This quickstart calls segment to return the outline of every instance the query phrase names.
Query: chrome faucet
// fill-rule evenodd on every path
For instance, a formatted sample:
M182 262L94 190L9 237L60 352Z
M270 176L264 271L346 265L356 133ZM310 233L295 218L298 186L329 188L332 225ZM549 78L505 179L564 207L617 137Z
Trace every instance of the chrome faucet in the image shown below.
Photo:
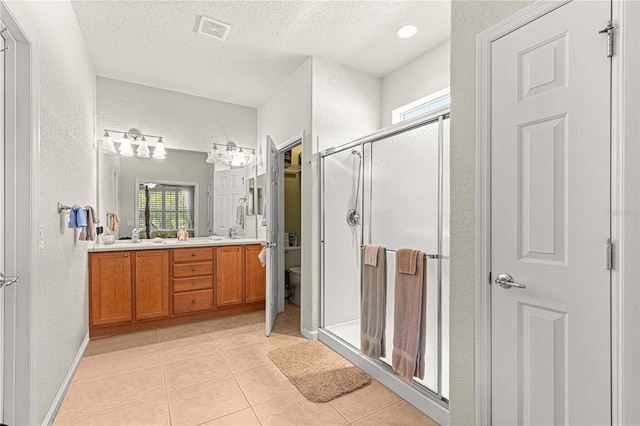
M132 231L132 242L140 242L140 228L134 228Z
M238 231L236 227L234 226L229 228L228 229L228 238L233 239L237 239L238 237Z

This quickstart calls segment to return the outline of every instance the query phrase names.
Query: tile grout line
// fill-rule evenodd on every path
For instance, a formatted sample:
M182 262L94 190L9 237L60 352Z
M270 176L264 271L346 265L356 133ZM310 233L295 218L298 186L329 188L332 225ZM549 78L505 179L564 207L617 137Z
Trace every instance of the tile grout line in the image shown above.
M66 417L59 419L61 424L78 418L110 410L128 405L145 401L165 395L167 393L158 393L158 394L147 396L142 399L131 400L126 402L102 408L98 410L90 411L84 413L79 415L70 417Z
M171 406L169 400L168 388L166 374L164 359L164 351L161 344L160 340L160 336L159 329L156 329L157 333L158 342L160 346L161 357L163 376L165 388L165 396L169 417L169 424L173 426L173 422L171 412Z
M225 364L231 373L231 377L232 376L234 381L240 390L248 405L260 425L262 425L262 423L256 413L248 399L244 391L240 385L236 377L234 372L233 372L224 355L225 354L222 354L222 358L225 363ZM216 345L217 347L217 342Z
M353 421L353 423L355 423L366 419L374 415L390 408L394 406L395 405L400 404L403 400L401 399L397 401L395 401L395 402L377 410L363 417Z
M350 422L351 423L355 423L366 418L386 409L389 408L394 405L403 401L402 399L398 397L399 399L381 407L376 408L375 410ZM360 388L350 393L358 392L357 391L359 390L365 388L363 387ZM335 406L334 407L335 409L340 412ZM334 400L330 401L328 402L330 403ZM345 420L349 421L347 420L345 416ZM348 395L350 394L346 394L344 395Z

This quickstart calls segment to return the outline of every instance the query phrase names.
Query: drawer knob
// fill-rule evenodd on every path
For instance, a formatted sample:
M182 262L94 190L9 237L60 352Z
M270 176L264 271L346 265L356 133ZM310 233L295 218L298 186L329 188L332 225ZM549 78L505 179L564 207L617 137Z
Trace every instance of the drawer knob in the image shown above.
M192 304L195 304L196 302L196 301L194 298L192 301Z
M143 255L140 253L138 253L137 256L140 257Z
M196 282L194 281L192 281L192 286L195 286L196 284Z
M196 256L196 253L193 253L191 254L193 258L194 257Z
M192 267L192 271L196 271L196 267Z
M129 255L128 254L124 254L124 256L126 259Z

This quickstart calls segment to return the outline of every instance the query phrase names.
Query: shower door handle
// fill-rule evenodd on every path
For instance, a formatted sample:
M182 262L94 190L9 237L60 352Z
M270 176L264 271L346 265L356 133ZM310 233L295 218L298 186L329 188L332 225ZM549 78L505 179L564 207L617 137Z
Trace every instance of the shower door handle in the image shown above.
M261 245L266 248L272 248L277 246L277 244L276 243L268 242L263 242Z

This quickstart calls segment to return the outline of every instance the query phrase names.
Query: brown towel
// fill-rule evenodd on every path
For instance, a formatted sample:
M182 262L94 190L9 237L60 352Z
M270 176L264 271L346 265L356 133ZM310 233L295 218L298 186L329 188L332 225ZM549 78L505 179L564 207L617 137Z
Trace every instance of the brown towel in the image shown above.
M91 241L95 241L97 237L95 226L96 224L100 223L99 217L95 214L95 210L90 206L86 206L85 209L87 221L87 226L82 228L80 235L79 240Z
M415 375L423 380L425 367L426 319L426 265L424 253L416 250L400 249L396 253L395 296L394 329L392 367L400 377L407 381L411 380ZM402 271L414 269L414 275ZM412 264L416 268L411 268Z
M372 245L365 245L364 250L364 264L367 265L373 266L377 266L377 261L378 257L379 249L380 246ZM384 254L386 252L383 252L383 256Z
M118 214L114 212L113 212L109 214L109 220L108 227L109 231L114 232L118 230L118 223L120 222Z
M414 275L416 272L417 262L419 250L400 249L410 252L405 256L401 256L397 254L396 261L397 268L398 272L405 274Z
M386 278L387 274L386 267L386 251L383 246L364 246L362 270L361 324L361 352L374 359L378 359L387 355L385 349L386 345L385 333L386 321ZM375 247L375 253L376 265L374 266L367 264L367 253L373 250Z

